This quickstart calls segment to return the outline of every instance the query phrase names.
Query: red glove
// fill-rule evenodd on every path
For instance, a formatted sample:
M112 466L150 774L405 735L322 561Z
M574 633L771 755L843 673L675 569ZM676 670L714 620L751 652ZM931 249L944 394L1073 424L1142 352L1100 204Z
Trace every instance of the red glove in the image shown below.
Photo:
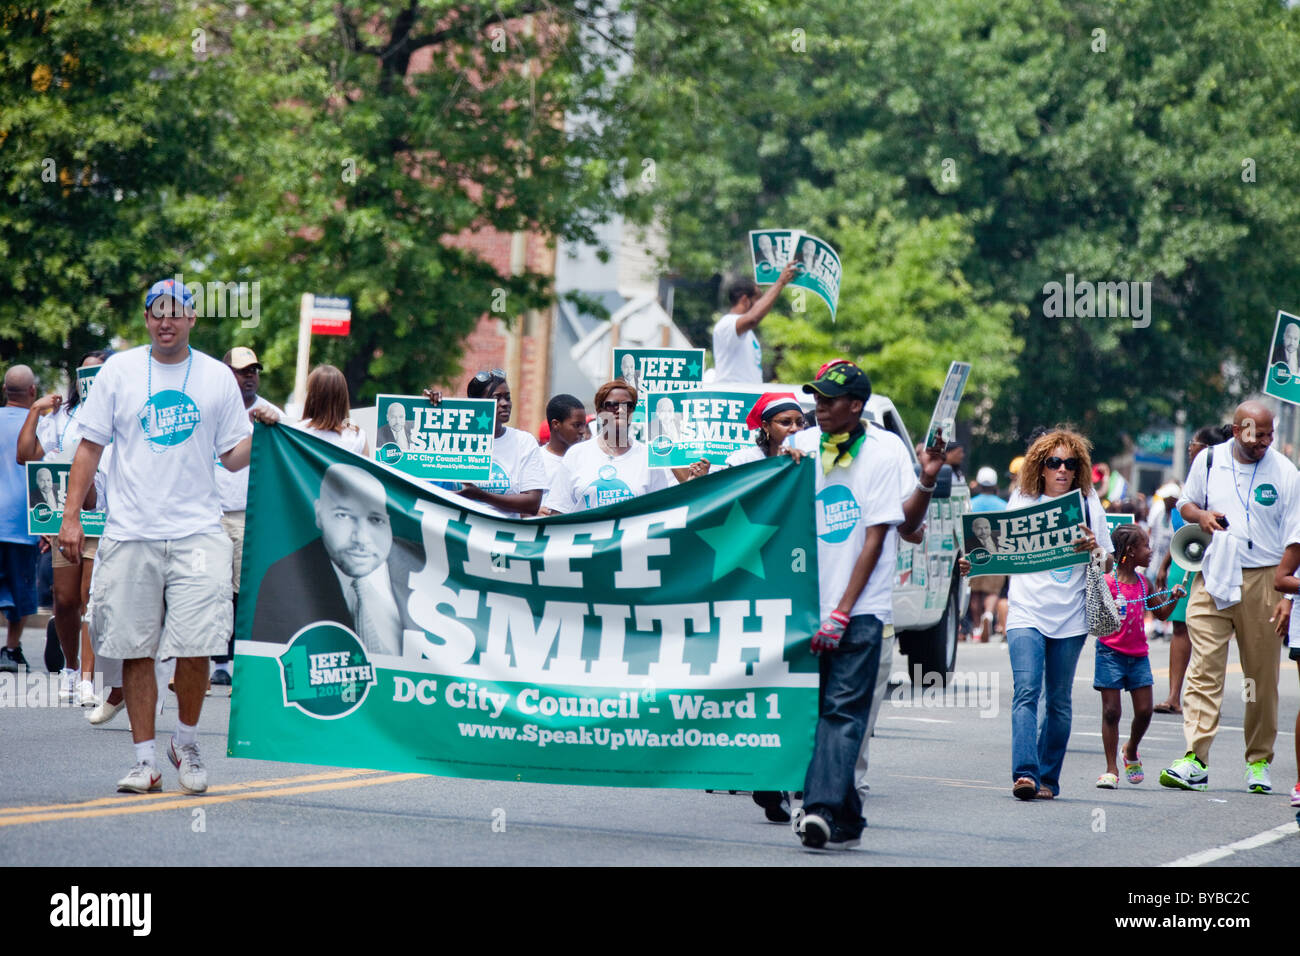
M822 623L818 632L812 636L811 647L812 652L816 654L825 651L832 652L836 650L850 622L850 617L838 611L832 611L826 620Z

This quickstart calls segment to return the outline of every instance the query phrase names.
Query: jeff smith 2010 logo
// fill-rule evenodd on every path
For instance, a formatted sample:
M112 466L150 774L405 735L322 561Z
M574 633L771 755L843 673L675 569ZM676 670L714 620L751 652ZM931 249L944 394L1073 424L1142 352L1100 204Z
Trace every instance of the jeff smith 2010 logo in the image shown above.
M292 638L286 651L279 657L285 706L294 706L309 716L320 719L336 719L346 716L361 706L375 680L375 672L358 637L348 627L332 622L319 622L303 628Z

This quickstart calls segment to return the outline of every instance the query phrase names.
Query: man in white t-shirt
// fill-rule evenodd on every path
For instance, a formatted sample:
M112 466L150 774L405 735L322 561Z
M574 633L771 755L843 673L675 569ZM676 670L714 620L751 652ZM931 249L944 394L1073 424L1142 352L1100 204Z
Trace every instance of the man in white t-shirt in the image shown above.
M1218 729L1227 666L1229 641L1235 633L1244 681L1254 690L1245 703L1246 785L1248 792L1271 793L1270 770L1278 726L1279 622L1289 619L1290 601L1274 589L1274 577L1300 506L1297 470L1287 458L1272 448L1274 423L1270 410L1258 401L1247 401L1236 407L1232 440L1204 449L1193 459L1178 507L1183 519L1212 535L1203 572L1193 580L1186 616L1192 649L1183 698L1184 731L1188 752L1160 774L1160 783L1166 787L1203 791L1208 789L1208 755ZM1219 589L1206 580L1214 550L1235 545L1234 565L1240 567L1240 599L1222 608L1210 592Z
M213 454L232 472L248 466L251 443L247 414L234 378L222 363L188 346L195 319L192 293L173 279L153 284L145 298L145 321L152 344L116 354L105 363L78 416L83 436L72 463L68 493L72 501L84 500L106 444L114 447L106 483L111 507L97 554L93 594L95 630L102 636L101 653L124 661L124 691L135 744L136 764L118 783L119 792L145 793L162 789L155 753L156 658L176 657L175 685L179 704L179 726L167 749L184 791L205 792L208 780L197 746L197 727L209 675L209 657L225 649L232 622L231 585L232 545L222 528L220 498L214 475ZM79 562L85 538L76 511L66 511L56 545L70 562ZM252 414L260 420L275 421L274 415L259 409Z
M233 552L232 584L234 593L233 612L237 612L249 477L249 469L231 472L214 456L214 472L221 502L223 529L232 542ZM284 412L258 394L262 366L254 350L242 346L231 349L223 358L223 363L231 370L237 383L244 406L250 412L255 409L267 409L282 417ZM214 666L211 678L213 684L228 685L232 684L233 629L225 653L213 657ZM248 433L252 432L252 424L249 420Z
M819 716L813 753L804 783L804 815L798 826L801 840L808 848L847 848L858 845L864 821L854 773L871 708L884 627L892 624L892 589L896 539L892 531L907 520L904 505L911 502L912 459L900 438L888 431L867 426L860 420L872 390L867 375L850 362L825 365L816 381L803 388L815 396L818 427L794 434L791 447L812 459L816 477L815 509L822 625L813 638L812 650L821 655Z
M549 433L547 441L540 449L540 457L549 487L563 457L570 447L591 437L585 407L580 399L568 394L559 394L549 400L546 411Z
M713 328L713 358L715 370L714 384L731 383L762 384L762 351L754 331L774 305L782 290L798 273L798 265L791 263L785 266L775 283L760 295L758 287L751 279L740 279L728 289L729 312L720 318Z

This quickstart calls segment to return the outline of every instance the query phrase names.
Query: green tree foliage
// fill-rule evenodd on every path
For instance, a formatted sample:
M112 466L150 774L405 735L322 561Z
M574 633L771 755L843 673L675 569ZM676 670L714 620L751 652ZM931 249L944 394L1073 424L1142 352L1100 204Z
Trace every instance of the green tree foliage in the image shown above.
M1016 0L1003 3L736 3L699 12L684 1L661 16L645 16L627 99L646 107L643 140L657 148L660 185L642 204L669 226L671 268L692 279L746 268L744 231L760 226L797 226L847 236L885 211L896 229L925 232L946 221L972 238L960 267L970 307L1006 324L1003 337L945 338L914 351L909 361L928 361L919 378L934 383L951 357L975 361L970 394L991 412L976 419L977 434L1012 453L1033 425L1071 419L1091 434L1103 455L1118 452L1124 436L1186 408L1190 421L1213 420L1228 400L1259 387L1264 351L1276 307L1295 304L1299 237L1291 201L1300 186L1300 156L1293 147L1300 97L1296 10L1265 0L1215 0L1175 9L1157 0L1086 4ZM1118 318L1045 318L1043 285L1076 279L1151 282L1155 299L1149 328ZM810 367L832 343L818 327L791 341L782 360L789 369ZM889 364L882 347L880 389L910 391L907 362ZM890 287L875 264L844 255L845 287L863 277ZM836 332L875 372L871 332ZM876 324L893 336L887 318L843 304L843 325ZM713 29L687 30L695 15L722 21ZM1012 375L998 366L1018 347Z
M624 26L600 3L307 2L136 4L68 0L35 12L14 8L5 30L1 169L9 186L0 236L8 255L0 264L0 338L7 352L61 357L66 343L126 328L139 340L142 290L152 278L181 272L187 282L259 282L260 314L255 322L241 315L201 318L195 342L219 354L234 343L256 347L268 368L272 395L288 391L296 345L299 295L307 291L351 297L354 316L350 337L315 340L312 359L342 366L361 402L382 390L411 390L456 371L461 338L497 303L507 319L546 301L549 278L528 264L516 275L501 278L482 256L444 241L490 228L585 240L617 200L624 123L605 98L605 75ZM50 154L92 173L60 188L40 183L39 160ZM71 55L84 74L71 82L33 83L32 70ZM597 47L590 31L599 30L612 41Z

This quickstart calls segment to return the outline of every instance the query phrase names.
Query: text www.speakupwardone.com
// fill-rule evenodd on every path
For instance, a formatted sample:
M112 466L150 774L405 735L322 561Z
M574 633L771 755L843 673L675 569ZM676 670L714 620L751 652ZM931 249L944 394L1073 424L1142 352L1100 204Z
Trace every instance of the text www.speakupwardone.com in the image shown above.
M737 748L779 748L781 743L780 734L737 733L733 734L700 731L694 728L678 730L670 734L657 733L638 728L616 731L607 728L552 730L528 723L521 728L494 724L457 723L461 736L535 743L539 748L554 744L607 747L612 751L625 747L714 747Z

